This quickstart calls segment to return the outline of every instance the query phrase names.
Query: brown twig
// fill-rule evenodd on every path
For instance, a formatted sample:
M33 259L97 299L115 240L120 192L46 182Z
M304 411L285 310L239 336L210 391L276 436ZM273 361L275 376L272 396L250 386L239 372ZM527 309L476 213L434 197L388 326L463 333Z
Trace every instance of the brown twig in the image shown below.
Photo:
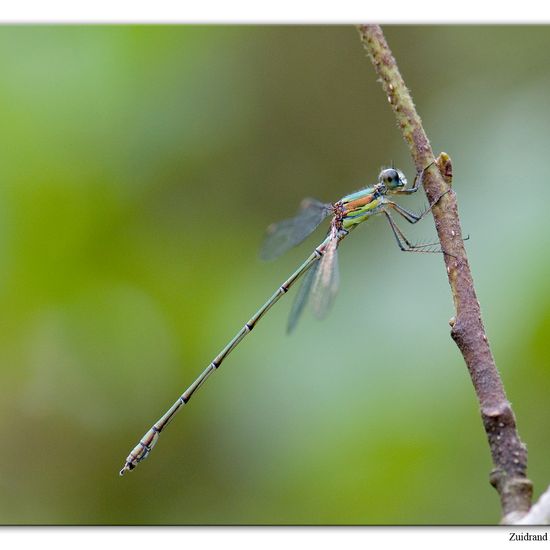
M517 433L514 414L506 396L503 385L492 355L481 317L480 305L477 299L462 236L455 193L451 190L445 194L433 209L436 228L444 255L444 259L457 315L451 319L451 335L464 357L479 402L482 420L488 439L494 467L489 479L500 495L503 514L502 523L512 523L524 515L530 508L532 495L532 484L526 476L527 452ZM360 25L359 32L364 46L373 64L409 149L418 173L433 163L434 154L410 95L379 25ZM452 169L450 158L443 152L437 159L437 167L433 166L426 170L423 185L430 204L450 188Z

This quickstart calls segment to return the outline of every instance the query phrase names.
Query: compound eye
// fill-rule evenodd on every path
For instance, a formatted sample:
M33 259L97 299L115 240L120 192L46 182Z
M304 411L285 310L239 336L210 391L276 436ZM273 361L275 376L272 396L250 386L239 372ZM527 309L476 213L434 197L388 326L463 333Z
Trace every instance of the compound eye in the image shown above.
M386 182L388 186L394 187L399 186L400 182L399 174L398 172L394 170L390 170L385 179L385 183Z
M389 168L384 170L380 173L379 178L380 183L384 183L388 188L394 188L400 186L400 175L397 169Z

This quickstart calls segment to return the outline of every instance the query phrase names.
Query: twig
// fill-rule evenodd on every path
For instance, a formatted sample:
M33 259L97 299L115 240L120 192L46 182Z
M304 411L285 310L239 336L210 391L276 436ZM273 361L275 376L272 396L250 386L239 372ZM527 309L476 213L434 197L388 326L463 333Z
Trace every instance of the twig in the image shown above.
M526 476L527 452L517 433L514 415L506 396L502 382L491 352L481 317L480 305L477 299L462 237L455 193L451 190L445 194L433 209L433 215L442 250L446 252L444 259L456 311L455 317L451 321L451 335L464 357L479 403L482 420L488 439L494 467L489 480L499 493L503 513L502 524L517 521L529 510L532 496L532 484ZM376 25L360 25L359 32L364 46L372 62L396 117L398 125L408 146L418 173L433 163L434 154L410 95L380 27ZM443 152L437 160L437 165L426 170L423 185L430 204L450 188L452 169L450 158Z
M541 496L537 502L531 508L528 513L519 520L516 524L521 525L550 525L550 486Z

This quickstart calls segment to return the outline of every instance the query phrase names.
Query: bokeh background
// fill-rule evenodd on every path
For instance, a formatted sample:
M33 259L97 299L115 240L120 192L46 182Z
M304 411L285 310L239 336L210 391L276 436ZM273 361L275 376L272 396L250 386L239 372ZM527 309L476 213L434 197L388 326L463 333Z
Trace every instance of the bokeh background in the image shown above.
M441 256L401 254L382 219L364 225L341 247L341 291L328 319L320 323L308 313L290 338L284 330L293 295L278 304L167 429L151 457L123 479L117 475L130 449L322 237L323 230L274 264L260 263L257 253L265 226L293 214L304 195L331 201L373 182L381 166L393 162L413 178L413 168L389 107L353 27L191 27L185 26L37 27L0 27L0 524L488 524L500 520L499 498L488 482L491 460L472 388L462 357L448 335L453 306ZM388 26L385 31L436 150L451 153L467 247L488 334L529 455L529 472L537 497L550 482L550 338L549 190L550 186L550 27ZM431 240L435 234L432 219L404 229L413 239ZM420 210L426 199L417 195L400 202Z

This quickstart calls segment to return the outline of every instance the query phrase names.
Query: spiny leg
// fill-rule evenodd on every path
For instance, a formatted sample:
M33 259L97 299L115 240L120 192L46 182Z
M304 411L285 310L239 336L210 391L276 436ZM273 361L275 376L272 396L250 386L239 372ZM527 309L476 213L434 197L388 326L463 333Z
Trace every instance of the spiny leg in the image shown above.
M412 194L418 191L423 180L424 174L435 162L435 158L432 162L422 169L422 171L416 174L412 187L408 189L403 189L395 191L396 194Z
M438 246L440 243L430 243L418 245L413 245L405 236L401 230L397 225L391 216L388 211L384 211L389 223L397 243L400 249L405 252L430 253L443 253L443 250L428 250L425 248L432 246Z
M450 188L449 188L438 196L424 211L419 214L414 213L395 203L391 202L392 205L399 214L405 218L408 222L412 224L416 223L425 217L446 193L450 192ZM431 163L426 166L422 171L416 174L412 187L408 189L402 189L393 191L396 194L404 194L409 195L417 192L421 185L425 173L435 162L435 158Z
M447 193L451 190L446 190L423 211L419 215L411 211L392 201L388 200L386 203L405 219L407 221L412 224L416 223L423 219L432 209L446 193Z
M424 211L417 215L419 219L416 221L419 221L426 216L441 199L442 197L451 191L451 189L449 188L438 196L433 202L426 207Z
M452 257L458 259L455 255L448 252L441 247L439 242L413 245L405 236L387 211L384 211L389 222L399 247L403 251L407 252L430 253L441 253ZM436 250L427 250L426 247L432 247L437 246L440 248ZM404 241L405 245L401 242L401 238Z

